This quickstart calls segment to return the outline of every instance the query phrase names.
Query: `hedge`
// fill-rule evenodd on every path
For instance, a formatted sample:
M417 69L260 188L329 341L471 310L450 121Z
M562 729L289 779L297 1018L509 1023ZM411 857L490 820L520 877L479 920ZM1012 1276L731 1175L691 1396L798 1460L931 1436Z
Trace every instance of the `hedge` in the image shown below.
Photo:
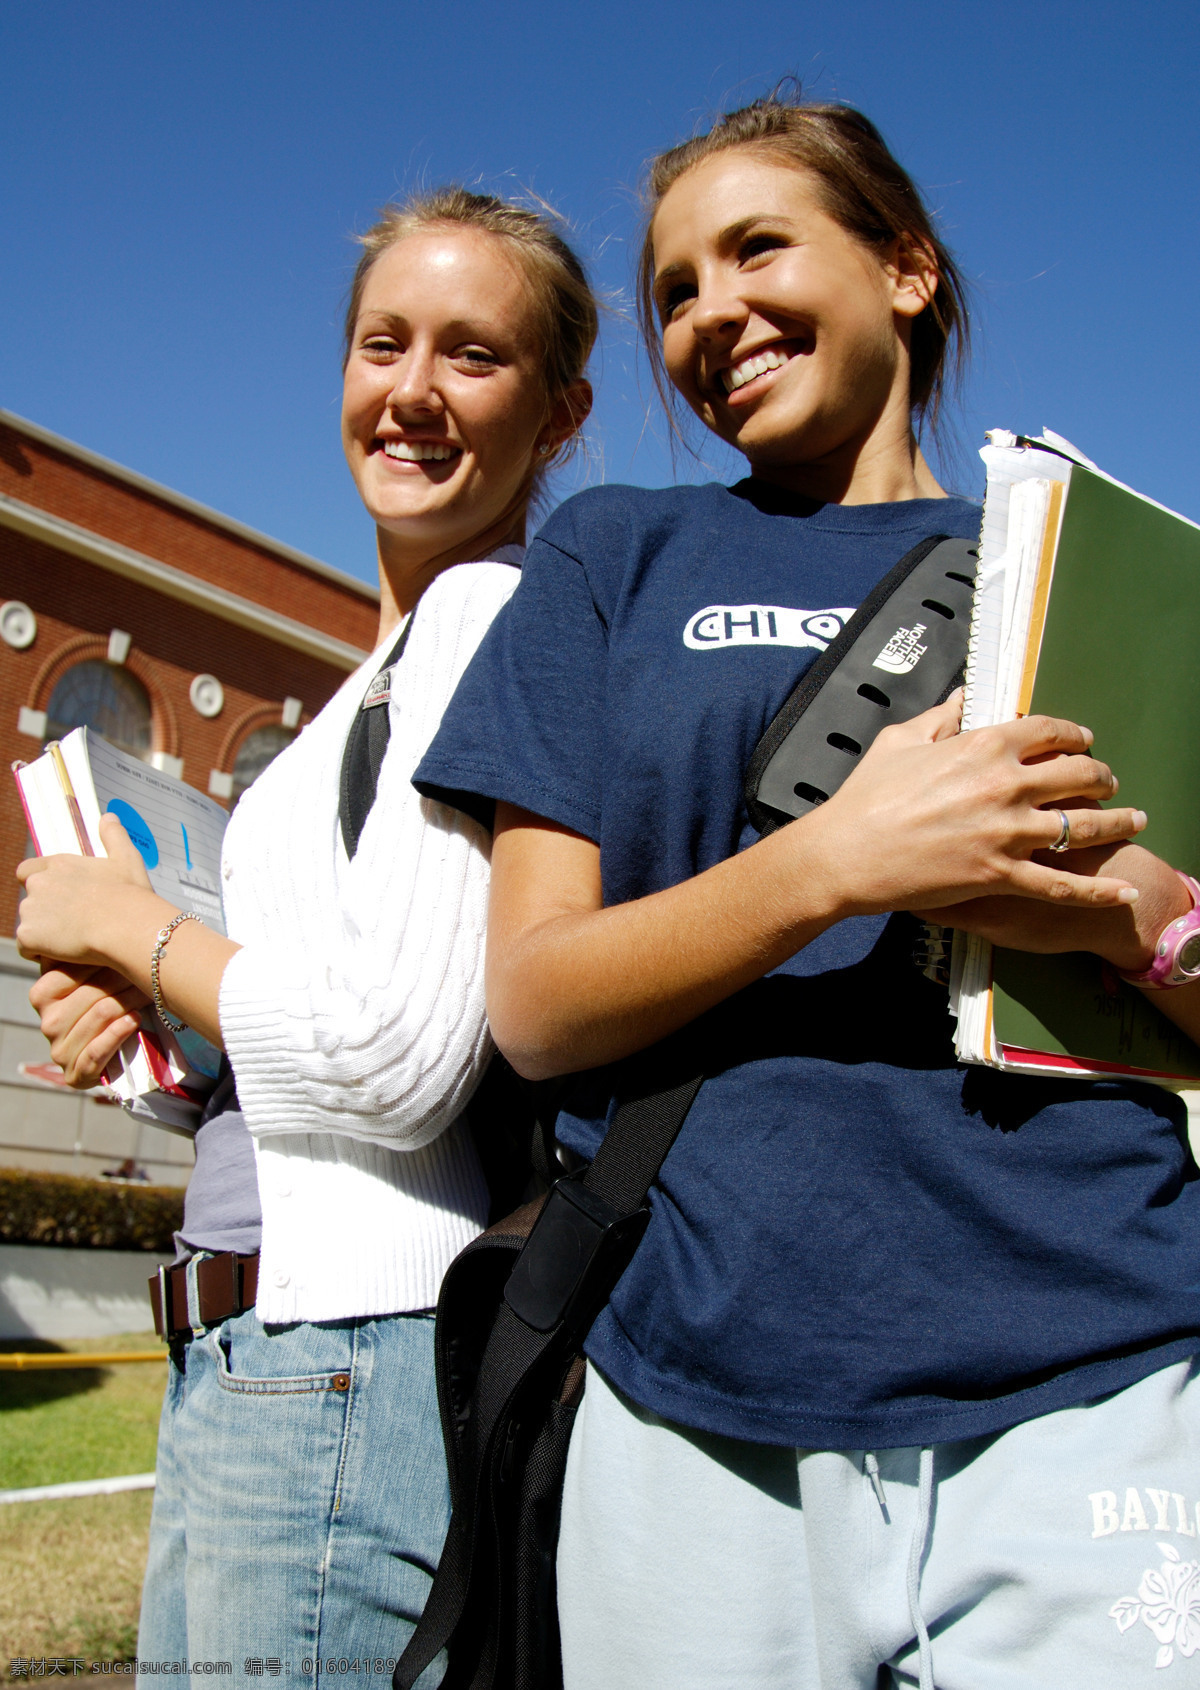
M0 1243L53 1245L172 1253L174 1247L172 1233L182 1225L183 1191L173 1187L118 1183L72 1176L0 1168Z

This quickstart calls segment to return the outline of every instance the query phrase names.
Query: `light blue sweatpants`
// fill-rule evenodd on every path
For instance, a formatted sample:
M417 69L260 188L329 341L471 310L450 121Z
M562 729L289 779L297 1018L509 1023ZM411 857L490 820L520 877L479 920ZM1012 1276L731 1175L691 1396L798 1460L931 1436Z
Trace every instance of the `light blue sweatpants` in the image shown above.
M565 1690L872 1690L895 1683L930 1690L1172 1690L1200 1686L1200 1365L1193 1357L1118 1393L977 1440L879 1452L789 1450L698 1433L660 1419L624 1398L591 1366L569 1453L558 1561Z

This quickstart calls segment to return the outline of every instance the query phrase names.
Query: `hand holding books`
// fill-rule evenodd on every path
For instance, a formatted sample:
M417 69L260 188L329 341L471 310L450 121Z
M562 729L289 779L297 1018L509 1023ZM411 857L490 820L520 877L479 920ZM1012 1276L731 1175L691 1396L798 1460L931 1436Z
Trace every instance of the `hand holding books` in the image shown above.
M13 766L38 858L21 865L18 874L27 887L17 937L26 953L66 965L49 971L31 997L47 1032L68 1059L62 1064L72 1084L83 1088L104 1076L124 1106L184 1132L192 1130L219 1068L217 994L222 968L237 948L224 938L220 891L220 849L227 816L212 800L80 728L49 747L34 763ZM171 1006L192 1030L172 1033L149 1007L115 1055L111 1050L118 1026L128 1029L128 1012L149 995L149 968L158 934L181 910L195 916L185 941L177 942L167 973ZM119 986L123 1002L96 990L94 969L110 970L105 984ZM113 1057L104 1069L94 1073L96 1057L105 1050Z
M941 908L915 910L922 918L984 939L992 944L1032 954L1056 955L1068 952L1091 952L1120 972L1135 972L1149 965L1154 943L1165 926L1192 906L1179 876L1166 864L1136 843L1085 847L1073 853L1071 869L1077 874L1116 876L1137 887L1140 896L1133 904L1117 908L1059 907L1021 898L980 898Z
M31 958L46 958L102 968L108 964L116 940L112 924L127 921L131 894L141 893L158 902L142 856L115 815L106 814L99 819L98 829L105 855L81 856L62 854L31 859L20 864L16 873L24 888L16 937L22 953Z
M1076 851L1045 857L1060 831L1059 810L1065 812L1080 844L1125 842L1147 824L1145 814L1126 807L1099 810L1097 802L1114 797L1117 784L1108 766L1089 755L1090 733L1074 723L1043 716L1005 723L973 734L959 733L961 701L957 697L904 723L883 730L837 793L803 819L809 840L821 833L824 862L837 865L839 918L916 907L934 900L953 906L988 893L1000 901L1036 900L1036 908L1120 909L1137 901L1138 888L1112 872L1075 872Z
M160 931L181 913L153 889L141 854L114 815L100 817L96 837L105 854L91 857L63 854L27 860L16 871L24 889L16 937L23 954L65 963L112 969L143 994L153 995L152 964ZM221 1040L217 1003L221 973L238 947L197 919L190 919L176 943L161 985L171 1011L213 1049ZM188 1108L195 1113L215 1073L216 1062L172 1085L175 1052L185 1061L185 1073L196 1068L187 1031L172 1032L150 1011L151 1021L140 1048L149 1072L134 1085L134 1097L148 1096L157 1089L168 1098L179 1092L180 1109L169 1108L164 1123L186 1128ZM157 1072L156 1057L167 1066Z
M29 992L30 1002L40 1018L42 1032L49 1041L52 1058L62 1070L68 1085L78 1090L98 1086L126 1042L138 1032L149 998L113 970L61 963L47 965Z

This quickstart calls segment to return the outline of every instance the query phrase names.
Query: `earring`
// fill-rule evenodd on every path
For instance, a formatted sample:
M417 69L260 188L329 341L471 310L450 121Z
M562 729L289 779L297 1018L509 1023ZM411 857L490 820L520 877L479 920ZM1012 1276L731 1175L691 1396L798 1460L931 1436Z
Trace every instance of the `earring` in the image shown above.
M544 442L537 447L537 452L540 457L548 456L552 449L551 443Z

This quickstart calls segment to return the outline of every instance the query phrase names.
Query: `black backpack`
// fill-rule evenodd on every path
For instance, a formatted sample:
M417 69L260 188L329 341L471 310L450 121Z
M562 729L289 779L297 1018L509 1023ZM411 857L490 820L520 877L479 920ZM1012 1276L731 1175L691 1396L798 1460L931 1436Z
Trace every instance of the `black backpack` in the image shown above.
M559 1514L567 1451L584 1379L583 1341L640 1241L649 1217L645 1196L702 1083L687 1039L626 1064L628 1093L587 1172L561 1177L552 1188L484 1232L456 1257L443 1283L437 1311L437 1383L453 1505L450 1529L425 1611L393 1675L396 1690L408 1690L444 1647L450 1646L444 1690L544 1690L561 1683L555 1580Z

